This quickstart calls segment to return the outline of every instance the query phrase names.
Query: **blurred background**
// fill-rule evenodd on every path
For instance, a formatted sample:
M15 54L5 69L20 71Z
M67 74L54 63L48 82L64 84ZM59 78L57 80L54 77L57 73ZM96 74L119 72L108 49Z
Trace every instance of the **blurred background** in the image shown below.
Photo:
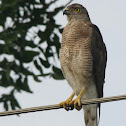
M86 7L89 13L92 23L96 24L99 28L102 34L105 43L107 48L108 55L108 59L106 73L106 81L104 87L104 97L121 95L126 94L126 55L126 23L126 1L124 0L117 1L113 0L94 0L46 0L10 0L0 0L0 111L10 110L15 109L33 107L41 106L46 105L57 104L65 100L69 97L72 92L71 88L64 79L64 78L60 69L59 56L60 47L62 30L67 23L66 17L62 13L66 6L73 3L79 3ZM28 125L33 126L42 126L58 125L62 126L66 125L79 126L84 126L84 122L83 111L79 111L74 110L68 112L63 109L58 110L53 110L40 112L9 116L5 117L0 117L0 122L2 126L7 126L11 125L16 126ZM126 101L124 100L122 101L113 102L107 103L103 103L101 107L101 117L100 121L99 126L119 126L126 126L125 118L126 114Z

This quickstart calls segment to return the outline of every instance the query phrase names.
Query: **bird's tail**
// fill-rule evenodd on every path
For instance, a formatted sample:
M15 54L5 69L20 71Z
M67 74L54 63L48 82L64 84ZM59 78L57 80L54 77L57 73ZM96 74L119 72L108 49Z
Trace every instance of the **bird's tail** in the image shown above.
M93 105L83 105L84 114L84 118L86 126L98 126L97 119L97 105L95 104L91 104Z

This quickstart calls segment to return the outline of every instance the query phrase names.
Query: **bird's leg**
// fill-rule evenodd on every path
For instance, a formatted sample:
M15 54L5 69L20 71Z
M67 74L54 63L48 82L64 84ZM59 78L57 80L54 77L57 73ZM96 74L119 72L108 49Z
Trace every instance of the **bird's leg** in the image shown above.
M81 105L81 99L83 94L84 94L86 90L87 89L83 88L80 93L75 100L72 101L68 104L70 105L74 104L74 108L78 109L76 110L81 110L82 106Z
M70 108L67 106L69 106L69 104L72 100L75 94L74 91L69 98L65 101L62 102L57 106L61 107L62 105L63 107L64 108L68 111ZM71 106L71 110L72 108ZM72 104L71 103L71 105L72 105Z

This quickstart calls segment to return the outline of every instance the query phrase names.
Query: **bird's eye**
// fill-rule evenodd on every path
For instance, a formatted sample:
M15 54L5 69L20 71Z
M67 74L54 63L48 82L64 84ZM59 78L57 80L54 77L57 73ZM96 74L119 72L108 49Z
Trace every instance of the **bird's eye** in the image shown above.
M79 8L75 8L74 11L76 12L80 12L80 9Z

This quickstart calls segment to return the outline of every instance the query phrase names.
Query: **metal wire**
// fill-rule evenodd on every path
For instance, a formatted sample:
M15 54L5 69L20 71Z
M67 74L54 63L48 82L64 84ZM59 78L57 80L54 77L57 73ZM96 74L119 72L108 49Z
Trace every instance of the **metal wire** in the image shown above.
M28 113L32 112L41 111L50 110L63 108L64 107L59 107L58 104L53 105L43 106L29 108L14 110L8 111L0 112L0 116L6 116L20 114L24 113ZM100 98L92 99L81 101L82 105L96 104L101 103L109 102L121 100L125 100L126 99L126 95L119 95L121 96L108 97L104 98Z

